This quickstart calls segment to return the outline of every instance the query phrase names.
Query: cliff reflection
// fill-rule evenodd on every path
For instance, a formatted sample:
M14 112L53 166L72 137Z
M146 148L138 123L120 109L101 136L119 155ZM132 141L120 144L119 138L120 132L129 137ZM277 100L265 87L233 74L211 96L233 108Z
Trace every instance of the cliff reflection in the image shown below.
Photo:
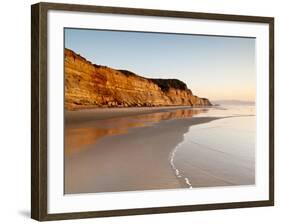
M70 155L78 153L87 149L89 145L93 145L100 139L107 136L124 134L128 133L130 128L137 128L147 126L151 126L161 121L171 120L176 119L187 119L194 116L208 111L208 109L204 108L194 108L192 109L183 109L171 111L161 112L155 113L145 114L134 116L107 119L103 120L97 120L90 122L79 124L75 126L65 124L65 155L70 156Z

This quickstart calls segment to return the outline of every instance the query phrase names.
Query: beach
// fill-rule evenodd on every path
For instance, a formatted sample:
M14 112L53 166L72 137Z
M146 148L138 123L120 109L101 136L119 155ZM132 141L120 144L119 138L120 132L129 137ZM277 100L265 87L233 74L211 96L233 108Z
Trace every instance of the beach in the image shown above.
M253 121L255 117L253 111L237 111L213 107L172 107L114 108L103 108L65 112L65 194L152 190L186 188L227 186L248 185L255 184L255 153ZM247 141L249 135L253 141ZM245 125L239 126L240 122Z
M81 110L74 111L70 111L66 110L65 113L65 121L68 125L76 123L88 122L89 121L105 119L111 118L122 117L137 115L150 114L154 113L167 112L183 109L192 109L190 108L200 109L201 111L206 110L209 108L207 107L202 107L180 106L163 106L161 107L136 107L106 108L97 108Z

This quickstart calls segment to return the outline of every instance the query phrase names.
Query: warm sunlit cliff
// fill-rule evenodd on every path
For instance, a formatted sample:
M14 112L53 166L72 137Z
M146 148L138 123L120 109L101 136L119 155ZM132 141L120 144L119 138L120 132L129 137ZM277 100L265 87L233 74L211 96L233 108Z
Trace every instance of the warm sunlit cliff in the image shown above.
M182 105L197 106L207 106L212 104L205 98L200 98L192 94L191 90L187 88L186 84L179 80L175 79L151 79L145 78L125 70L118 70L103 66L93 64L71 50L65 48L65 109L72 110L87 108L102 107L133 107Z

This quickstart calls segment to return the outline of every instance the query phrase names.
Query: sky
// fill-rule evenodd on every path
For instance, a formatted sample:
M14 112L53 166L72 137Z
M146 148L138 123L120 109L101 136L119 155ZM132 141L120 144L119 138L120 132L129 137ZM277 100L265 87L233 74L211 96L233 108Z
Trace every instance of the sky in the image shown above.
M133 32L84 29L75 29L65 28L65 47L74 51L93 63L110 67L117 69L123 69L131 71L139 75L150 78L175 78L185 82L195 95L213 100L236 100L255 101L255 88L256 84L255 71L255 38L235 37L209 36L199 35Z

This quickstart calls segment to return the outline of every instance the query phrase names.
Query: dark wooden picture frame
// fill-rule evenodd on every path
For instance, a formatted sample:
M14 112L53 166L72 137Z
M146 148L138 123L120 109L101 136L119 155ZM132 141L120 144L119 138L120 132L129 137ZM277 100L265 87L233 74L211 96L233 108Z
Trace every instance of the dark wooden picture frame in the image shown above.
M274 18L270 17L245 16L187 12L179 11L168 11L144 9L95 6L49 3L39 3L31 6L31 38L32 42L31 47L31 56L32 60L31 69L31 87L31 128L32 139L31 152L31 187L31 218L41 221L52 220L115 216L133 215L146 214L178 212L221 209L249 207L270 206L274 206ZM270 117L269 122L269 200L259 201L251 201L197 205L145 208L135 209L81 212L72 213L48 214L47 175L47 156L48 152L47 139L47 106L47 44L47 14L49 10L57 10L87 12L91 12L148 16L152 16L176 18L190 18L210 20L217 20L247 22L262 23L269 24L269 113Z

